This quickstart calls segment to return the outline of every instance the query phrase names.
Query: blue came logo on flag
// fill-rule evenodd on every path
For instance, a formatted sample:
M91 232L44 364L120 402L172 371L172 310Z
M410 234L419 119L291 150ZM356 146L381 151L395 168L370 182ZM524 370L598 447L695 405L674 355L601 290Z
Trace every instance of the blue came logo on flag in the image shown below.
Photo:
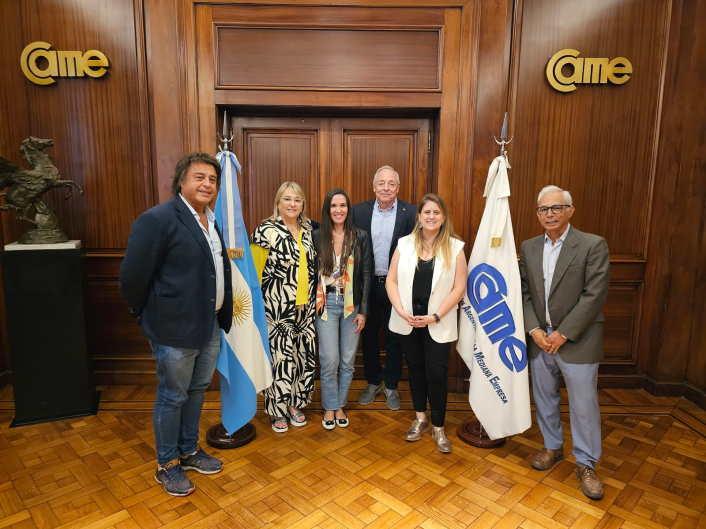
M514 337L516 328L513 316L505 300L508 294L507 284L501 273L494 267L486 263L482 263L473 268L468 277L467 290L468 297L473 307L477 313L480 324L492 344L500 342L498 354L505 366L510 370L520 372L526 368L527 362L526 346L524 342ZM481 287L486 287L484 293Z

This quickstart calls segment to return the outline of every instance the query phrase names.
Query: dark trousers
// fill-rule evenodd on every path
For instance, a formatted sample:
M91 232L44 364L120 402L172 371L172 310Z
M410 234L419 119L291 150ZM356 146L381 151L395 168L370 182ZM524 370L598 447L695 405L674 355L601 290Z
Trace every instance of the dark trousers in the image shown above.
M428 399L432 424L437 427L444 427L447 399L447 374L451 343L437 343L431 337L428 328L413 328L410 334L401 336L401 342L408 368L410 389L415 412L426 412Z
M369 297L368 312L365 326L362 332L362 340L364 367L365 376L368 383L378 385L384 381L387 389L396 390L402 374L402 355L400 345L400 335L389 330L389 323L392 307L385 289L385 285L374 277ZM380 361L380 328L384 324L386 335L386 358L384 371Z

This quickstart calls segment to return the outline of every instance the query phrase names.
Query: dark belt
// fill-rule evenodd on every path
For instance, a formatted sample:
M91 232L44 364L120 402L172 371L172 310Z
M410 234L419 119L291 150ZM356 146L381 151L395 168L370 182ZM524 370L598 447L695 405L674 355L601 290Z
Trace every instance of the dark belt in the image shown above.
M387 276L377 276L373 275L373 280L378 282L381 283L385 283L386 281Z
M344 286L342 285L338 286L332 285L327 285L326 288L326 293L335 293L338 295L343 296L344 294Z

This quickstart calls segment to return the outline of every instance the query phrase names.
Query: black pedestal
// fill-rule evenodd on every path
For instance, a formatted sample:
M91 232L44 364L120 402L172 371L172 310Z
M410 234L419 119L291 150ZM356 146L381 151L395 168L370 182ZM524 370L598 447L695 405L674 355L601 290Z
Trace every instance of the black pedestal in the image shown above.
M98 406L98 394L95 390L92 367L87 349L85 311L84 252L79 248L69 249L21 249L1 252L2 268L15 407L15 418L11 426L19 426L47 421L95 414Z

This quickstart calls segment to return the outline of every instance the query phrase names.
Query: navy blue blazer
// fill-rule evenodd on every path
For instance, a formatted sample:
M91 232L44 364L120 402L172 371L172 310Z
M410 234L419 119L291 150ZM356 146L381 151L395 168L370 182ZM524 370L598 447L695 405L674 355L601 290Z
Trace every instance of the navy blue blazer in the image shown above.
M397 202L397 209L391 245L389 255L389 263L396 249L399 238L409 235L414 229L416 222L416 206L398 199ZM371 247L372 271L375 272L374 257L371 229L373 209L376 201L376 199L353 205L353 222L356 227L366 231L370 237Z
M228 333L232 324L232 297L231 266L220 230L216 227L223 249L224 276L225 280L223 304L217 316L215 312L216 294L215 268L211 249L198 222L182 199L178 196L171 200L150 209L141 215L133 224L124 260L120 270L120 291L129 304L131 314L137 316L143 335L150 340L166 346L196 349L203 348L211 338L216 316L220 327Z

